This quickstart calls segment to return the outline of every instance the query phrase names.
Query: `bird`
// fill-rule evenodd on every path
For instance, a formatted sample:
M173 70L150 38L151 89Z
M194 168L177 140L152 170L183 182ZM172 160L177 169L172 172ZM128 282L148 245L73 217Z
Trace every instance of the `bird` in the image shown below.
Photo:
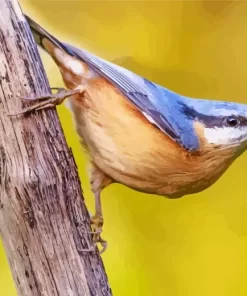
M107 247L107 241L101 238L104 222L101 199L101 194L104 189L114 183L118 183L143 193L157 195L172 199L177 199L189 194L199 193L214 184L240 155L247 149L247 105L234 102L196 98L184 96L115 64L105 60L84 50L60 41L28 16L25 16L37 44L51 56L59 68L65 86L56 93L48 95L45 100L36 102L30 107L24 109L21 113L53 107L62 103L66 98L72 113L76 131L80 138L82 146L88 155L91 167L90 172L90 181L95 200L95 213L91 218L93 233L93 247L100 243L102 247L102 253Z

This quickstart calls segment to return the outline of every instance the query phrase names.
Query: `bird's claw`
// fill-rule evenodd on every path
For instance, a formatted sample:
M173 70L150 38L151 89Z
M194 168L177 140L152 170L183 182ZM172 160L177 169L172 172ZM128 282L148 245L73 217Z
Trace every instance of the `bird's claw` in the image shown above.
M97 246L98 242L101 246L102 247L101 250L98 251L98 255L99 253L101 256L102 252L103 254L107 248L107 242L104 240L99 236L96 242L93 243L93 245L86 249L80 249L79 251L83 253L97 253Z
M92 216L90 220L92 229L93 230L89 233L93 235L92 236L93 245L87 249L80 250L83 252L96 252L97 248L97 244L100 244L102 248L99 252L99 254L102 254L107 248L107 242L101 238L102 229L103 223L103 218L102 216L94 215L96 216Z
M25 109L18 113L14 114L8 114L8 116L15 116L30 113L30 112L54 107L63 103L64 100L69 97L83 92L86 89L82 86L79 86L73 90L67 90L63 88L50 88L58 91L54 94L48 94L38 97L31 96L27 97L23 97L20 99L27 100L31 100L34 102L39 101L35 104Z
M104 221L102 216L97 215L93 215L90 220L92 229L91 234L93 235L92 240L93 240L93 244L96 245L99 243L102 247L100 254L101 254L106 250L107 246L107 242L101 238L102 229Z

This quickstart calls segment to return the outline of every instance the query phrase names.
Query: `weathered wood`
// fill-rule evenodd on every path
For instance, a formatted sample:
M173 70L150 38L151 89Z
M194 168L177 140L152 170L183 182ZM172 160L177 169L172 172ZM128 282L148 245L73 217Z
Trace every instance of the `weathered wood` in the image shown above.
M88 248L91 244L89 216L84 203L77 171L73 156L67 145L55 110L40 111L29 116L8 117L7 114L19 113L29 102L24 102L17 96L25 96L31 93L41 95L49 91L49 85L36 46L17 0L0 0L0 191L0 229L2 239L19 295L25 296L48 295L53 296L102 295L107 296L111 294L104 268L100 256L79 252L84 248Z

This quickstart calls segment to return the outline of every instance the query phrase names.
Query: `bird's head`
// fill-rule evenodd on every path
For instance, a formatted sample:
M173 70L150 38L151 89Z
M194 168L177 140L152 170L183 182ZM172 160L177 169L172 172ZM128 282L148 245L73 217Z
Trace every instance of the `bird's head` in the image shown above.
M227 148L237 148L236 150L240 151L244 151L247 147L247 105L229 102L195 99L189 99L184 105L184 111L187 116L202 127L201 131L205 142L213 147L222 149Z

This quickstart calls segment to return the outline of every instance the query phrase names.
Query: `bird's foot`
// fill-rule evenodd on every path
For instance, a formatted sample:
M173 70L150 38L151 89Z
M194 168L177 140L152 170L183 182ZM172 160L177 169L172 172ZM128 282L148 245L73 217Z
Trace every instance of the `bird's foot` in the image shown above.
M32 106L31 106L23 110L19 113L14 114L10 114L7 116L16 116L18 115L30 113L30 112L54 107L63 103L64 100L69 97L77 94L81 94L85 91L85 87L83 86L78 86L78 87L72 90L67 90L63 88L50 88L58 91L54 94L46 94L42 96L38 97L31 96L27 97L23 97L20 99L27 100L31 100L35 102L39 101Z
M102 229L104 221L102 216L100 216L96 214L90 219L92 230L91 234L93 235L92 241L93 239L93 244L96 246L98 242L102 247L102 248L99 253L102 254L107 248L107 242L101 238Z
M101 237L103 222L103 217L101 216L96 215L90 218L91 223L92 231L90 232L92 235L92 239L93 245L87 249L80 250L80 251L85 252L96 252L97 246L97 244L100 244L102 248L103 249L99 250L99 254L102 254L107 248L107 241L103 240Z
M102 236L98 236L97 241L93 243L93 245L86 249L82 249L78 250L79 252L86 253L97 253L97 244L99 243L101 245L102 249L98 251L98 255L99 253L101 256L102 252L103 254L107 248L107 242L100 237Z

